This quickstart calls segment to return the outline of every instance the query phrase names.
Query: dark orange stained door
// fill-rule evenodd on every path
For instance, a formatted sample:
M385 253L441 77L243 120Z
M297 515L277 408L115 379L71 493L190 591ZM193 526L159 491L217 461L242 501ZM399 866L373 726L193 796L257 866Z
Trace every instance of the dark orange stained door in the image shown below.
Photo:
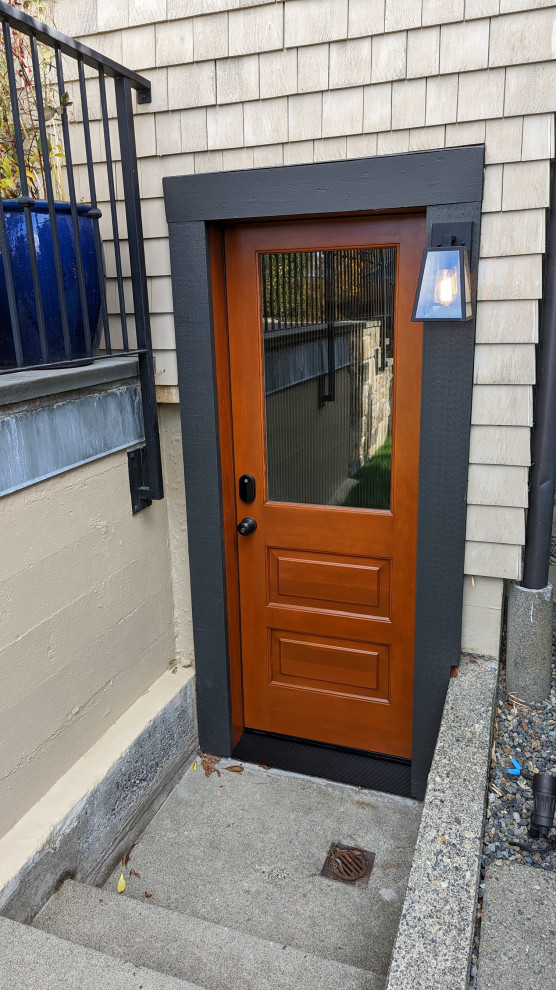
M238 537L244 713L245 727L402 757L411 756L421 352L421 326L410 321L425 235L423 216L399 216L236 226L226 233L225 249L237 518L253 517L257 530ZM241 475L251 475L255 483L254 501L241 501L250 491L239 484Z

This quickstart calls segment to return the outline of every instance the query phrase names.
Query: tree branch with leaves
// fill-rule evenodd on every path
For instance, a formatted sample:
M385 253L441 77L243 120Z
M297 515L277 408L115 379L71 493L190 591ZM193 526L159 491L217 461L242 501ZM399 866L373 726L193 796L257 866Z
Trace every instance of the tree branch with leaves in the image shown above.
M60 100L56 84L54 53L50 47L37 43L40 78L35 81L29 37L15 30L11 30L11 51L6 51L3 34L0 34L0 197L5 198L18 198L21 194L21 181L16 139L16 125L13 118L7 59L12 58L15 74L20 128L29 194L35 199L46 199L45 171L48 163L51 172L55 198L65 200L63 173L65 156L60 134L61 118L71 104L68 93L64 93ZM52 0L9 0L10 5L46 23L52 23ZM41 92L47 136L47 148L43 148L40 134L37 98L37 89Z

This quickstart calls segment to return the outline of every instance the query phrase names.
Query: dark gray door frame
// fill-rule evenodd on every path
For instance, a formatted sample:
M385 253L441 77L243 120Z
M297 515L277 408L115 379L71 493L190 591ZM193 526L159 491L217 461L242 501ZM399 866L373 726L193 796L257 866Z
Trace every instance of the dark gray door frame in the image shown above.
M169 230L185 474L200 743L205 750L230 756L233 749L222 503L212 309L211 263L208 233L210 225L269 218L319 217L409 209L426 209L428 235L433 221L472 220L474 224L471 257L472 276L476 285L483 181L484 145L338 162L166 178L163 182ZM459 664L460 653L467 480L475 329L473 320L466 324L440 323L424 324L420 455L412 777L412 795L423 798L452 666Z

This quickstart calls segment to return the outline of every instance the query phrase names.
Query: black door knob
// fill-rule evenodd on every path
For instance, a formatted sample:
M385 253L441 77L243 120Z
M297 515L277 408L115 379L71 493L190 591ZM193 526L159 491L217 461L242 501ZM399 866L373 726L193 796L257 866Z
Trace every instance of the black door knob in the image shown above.
M257 528L257 524L255 519L251 517L245 517L238 523L237 530L240 535L245 536L250 534L254 532Z

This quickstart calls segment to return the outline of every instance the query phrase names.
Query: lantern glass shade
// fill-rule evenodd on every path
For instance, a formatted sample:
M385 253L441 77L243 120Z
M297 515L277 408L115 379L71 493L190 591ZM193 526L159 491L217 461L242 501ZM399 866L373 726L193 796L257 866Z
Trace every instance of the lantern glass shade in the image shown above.
M417 290L412 320L419 322L425 320L466 321L472 318L470 271L468 249L462 245L440 248L430 248L425 250Z

